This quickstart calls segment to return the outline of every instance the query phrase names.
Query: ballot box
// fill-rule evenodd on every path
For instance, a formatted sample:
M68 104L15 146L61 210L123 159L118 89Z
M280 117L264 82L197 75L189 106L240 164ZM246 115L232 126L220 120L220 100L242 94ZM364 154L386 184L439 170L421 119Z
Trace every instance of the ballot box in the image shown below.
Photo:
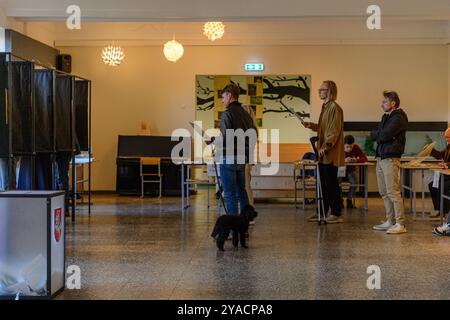
M18 299L33 298L52 298L65 288L65 253L64 192L56 191L7 191L0 193L0 299L14 298Z

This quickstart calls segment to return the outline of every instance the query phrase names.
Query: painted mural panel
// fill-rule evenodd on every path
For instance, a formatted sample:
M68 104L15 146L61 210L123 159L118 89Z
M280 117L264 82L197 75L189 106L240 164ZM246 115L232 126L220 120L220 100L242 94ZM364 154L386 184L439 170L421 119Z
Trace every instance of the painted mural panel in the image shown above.
M196 120L202 120L204 129L219 127L220 118L225 109L221 99L221 91L228 83L234 83L240 87L239 101L252 107L256 115L256 123L258 128L273 129L280 129L280 143L309 143L311 132L303 127L300 122L288 109L292 110L306 119L310 117L310 95L311 75L266 75L262 76L234 75L197 75L196 80L196 96L197 100L196 111Z

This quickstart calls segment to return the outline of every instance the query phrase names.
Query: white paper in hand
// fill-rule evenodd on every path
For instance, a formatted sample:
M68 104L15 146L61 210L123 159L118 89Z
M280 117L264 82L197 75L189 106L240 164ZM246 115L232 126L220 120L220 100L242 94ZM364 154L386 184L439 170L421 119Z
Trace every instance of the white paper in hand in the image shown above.
M434 171L433 183L432 187L436 189L439 189L439 185L440 173L438 171Z
M340 166L339 168L338 166L338 171L337 176L341 178L345 177L346 175L346 166Z

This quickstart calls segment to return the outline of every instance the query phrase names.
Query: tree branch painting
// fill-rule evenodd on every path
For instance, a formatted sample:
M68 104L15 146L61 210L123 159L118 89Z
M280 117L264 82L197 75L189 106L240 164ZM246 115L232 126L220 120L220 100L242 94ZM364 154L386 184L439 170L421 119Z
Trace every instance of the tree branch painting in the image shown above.
M310 89L307 84L306 79L301 76L293 78L283 77L264 77L263 82L267 86L263 88L264 95L264 99L273 100L280 100L285 97L298 98L304 100L308 105L310 102ZM291 84L285 85L281 84L288 82Z

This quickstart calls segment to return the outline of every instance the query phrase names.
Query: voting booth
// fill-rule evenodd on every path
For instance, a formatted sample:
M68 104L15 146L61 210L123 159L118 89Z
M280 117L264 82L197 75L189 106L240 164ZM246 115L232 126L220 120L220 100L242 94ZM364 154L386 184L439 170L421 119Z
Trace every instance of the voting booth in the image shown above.
M49 298L53 297L63 290L65 285L65 253L64 192L56 191L9 191L0 193L0 298Z

